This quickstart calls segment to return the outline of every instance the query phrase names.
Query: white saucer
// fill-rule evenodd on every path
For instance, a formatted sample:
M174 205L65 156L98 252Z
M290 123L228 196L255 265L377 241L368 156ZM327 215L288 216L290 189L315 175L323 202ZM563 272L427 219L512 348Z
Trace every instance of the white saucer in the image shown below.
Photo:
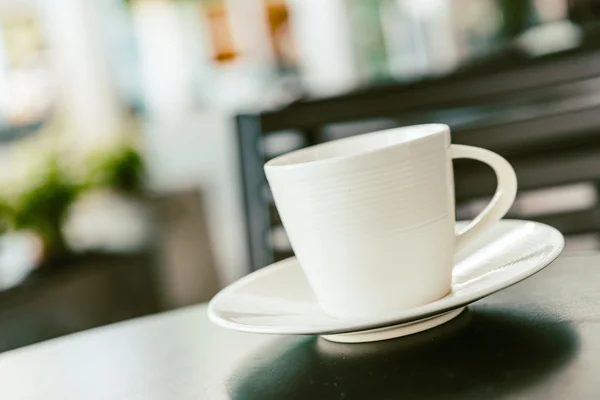
M503 220L456 255L451 292L446 296L429 304L409 309L401 309L388 315L356 319L340 319L329 316L321 309L295 257L284 260L250 274L224 289L211 300L208 310L209 318L218 325L240 331L269 334L313 334L320 335L329 340L341 342L364 342L388 339L415 333L440 325L459 315L466 305L512 285L536 273L552 262L560 253L564 245L564 238L556 229L540 223L516 220Z

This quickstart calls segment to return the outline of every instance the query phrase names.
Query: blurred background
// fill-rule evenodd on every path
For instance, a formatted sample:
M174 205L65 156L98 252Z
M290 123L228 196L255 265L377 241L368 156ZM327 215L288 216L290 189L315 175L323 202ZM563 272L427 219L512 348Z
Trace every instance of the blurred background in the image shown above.
M293 254L269 195L261 165L272 156L311 144L381 128L428 122L445 122L453 128L453 142L487 147L505 156L515 165L522 191L511 213L515 217L539 220L555 226L568 236L568 252L600 249L600 149L600 12L600 0L9 0L0 0L0 352L113 322L207 301L223 286L256 269ZM458 218L474 217L493 192L495 183L490 171L456 164Z

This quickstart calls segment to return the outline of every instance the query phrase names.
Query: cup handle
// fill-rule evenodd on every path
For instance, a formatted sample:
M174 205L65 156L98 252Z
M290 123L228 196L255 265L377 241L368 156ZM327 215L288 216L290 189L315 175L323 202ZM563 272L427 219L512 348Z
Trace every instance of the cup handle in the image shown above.
M497 222L504 217L512 205L515 199L517 190L517 179L513 168L504 158L497 154L488 150L476 147L461 145L451 145L450 152L452 159L465 158L473 159L487 164L493 168L497 178L497 188L493 197L484 210L465 227L456 233L455 249L458 250L483 231Z

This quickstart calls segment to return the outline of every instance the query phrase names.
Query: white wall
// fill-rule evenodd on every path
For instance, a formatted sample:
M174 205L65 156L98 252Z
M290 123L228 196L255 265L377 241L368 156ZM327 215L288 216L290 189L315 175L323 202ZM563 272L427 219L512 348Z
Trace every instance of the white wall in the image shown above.
M71 127L72 142L85 148L91 147L113 135L119 134L122 127L122 107L110 72L106 44L103 38L103 27L99 16L112 0L59 0L45 1L39 0L38 4L46 38L50 49L49 54L53 72L57 78L57 84L59 99L66 110Z
M216 84L215 80L223 77L206 66L206 60L210 51L210 45L202 40L203 21L199 18L193 23L187 20L191 11L175 3L156 1L145 1L136 4L133 15L143 79L142 84L148 117L144 122L144 135L151 185L154 190L166 192L184 188L199 187L204 198L213 248L222 283L228 283L247 273L248 262L240 180L238 172L238 160L233 122L233 112L207 105L207 98L211 97L213 105L226 96L227 89ZM210 96L199 96L195 88L201 78L203 86ZM242 98L245 91L240 84L234 88L233 97Z
M172 191L180 188L199 187L205 200L209 229L221 280L225 285L248 273L248 258L246 248L246 237L237 151L232 116L228 113L214 109L190 113L185 117L173 122L149 120L145 123L144 134L152 189L160 191Z

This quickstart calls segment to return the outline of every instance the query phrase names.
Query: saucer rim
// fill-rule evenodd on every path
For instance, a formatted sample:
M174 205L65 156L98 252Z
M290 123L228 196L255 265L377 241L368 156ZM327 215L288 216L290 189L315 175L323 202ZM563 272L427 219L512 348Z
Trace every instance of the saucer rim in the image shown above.
M540 228L548 230L554 237L550 242L555 244L544 260L540 261L539 265L524 271L510 279L500 281L482 290L476 291L453 303L440 308L435 306L446 299L452 290L447 295L427 304L397 311L393 316L388 315L384 316L360 318L341 318L329 317L339 322L328 327L318 326L314 327L294 325L285 326L269 325L250 325L232 321L219 315L216 306L221 298L225 297L238 288L272 273L280 269L288 268L291 263L300 263L294 256L275 262L239 279L221 290L209 303L207 313L210 320L221 327L249 333L288 335L333 335L374 329L413 322L443 314L468 305L514 285L536 274L552 263L561 253L564 248L564 237L560 231L553 227L543 223L533 221L517 219L503 219L498 223L505 224L533 224Z

